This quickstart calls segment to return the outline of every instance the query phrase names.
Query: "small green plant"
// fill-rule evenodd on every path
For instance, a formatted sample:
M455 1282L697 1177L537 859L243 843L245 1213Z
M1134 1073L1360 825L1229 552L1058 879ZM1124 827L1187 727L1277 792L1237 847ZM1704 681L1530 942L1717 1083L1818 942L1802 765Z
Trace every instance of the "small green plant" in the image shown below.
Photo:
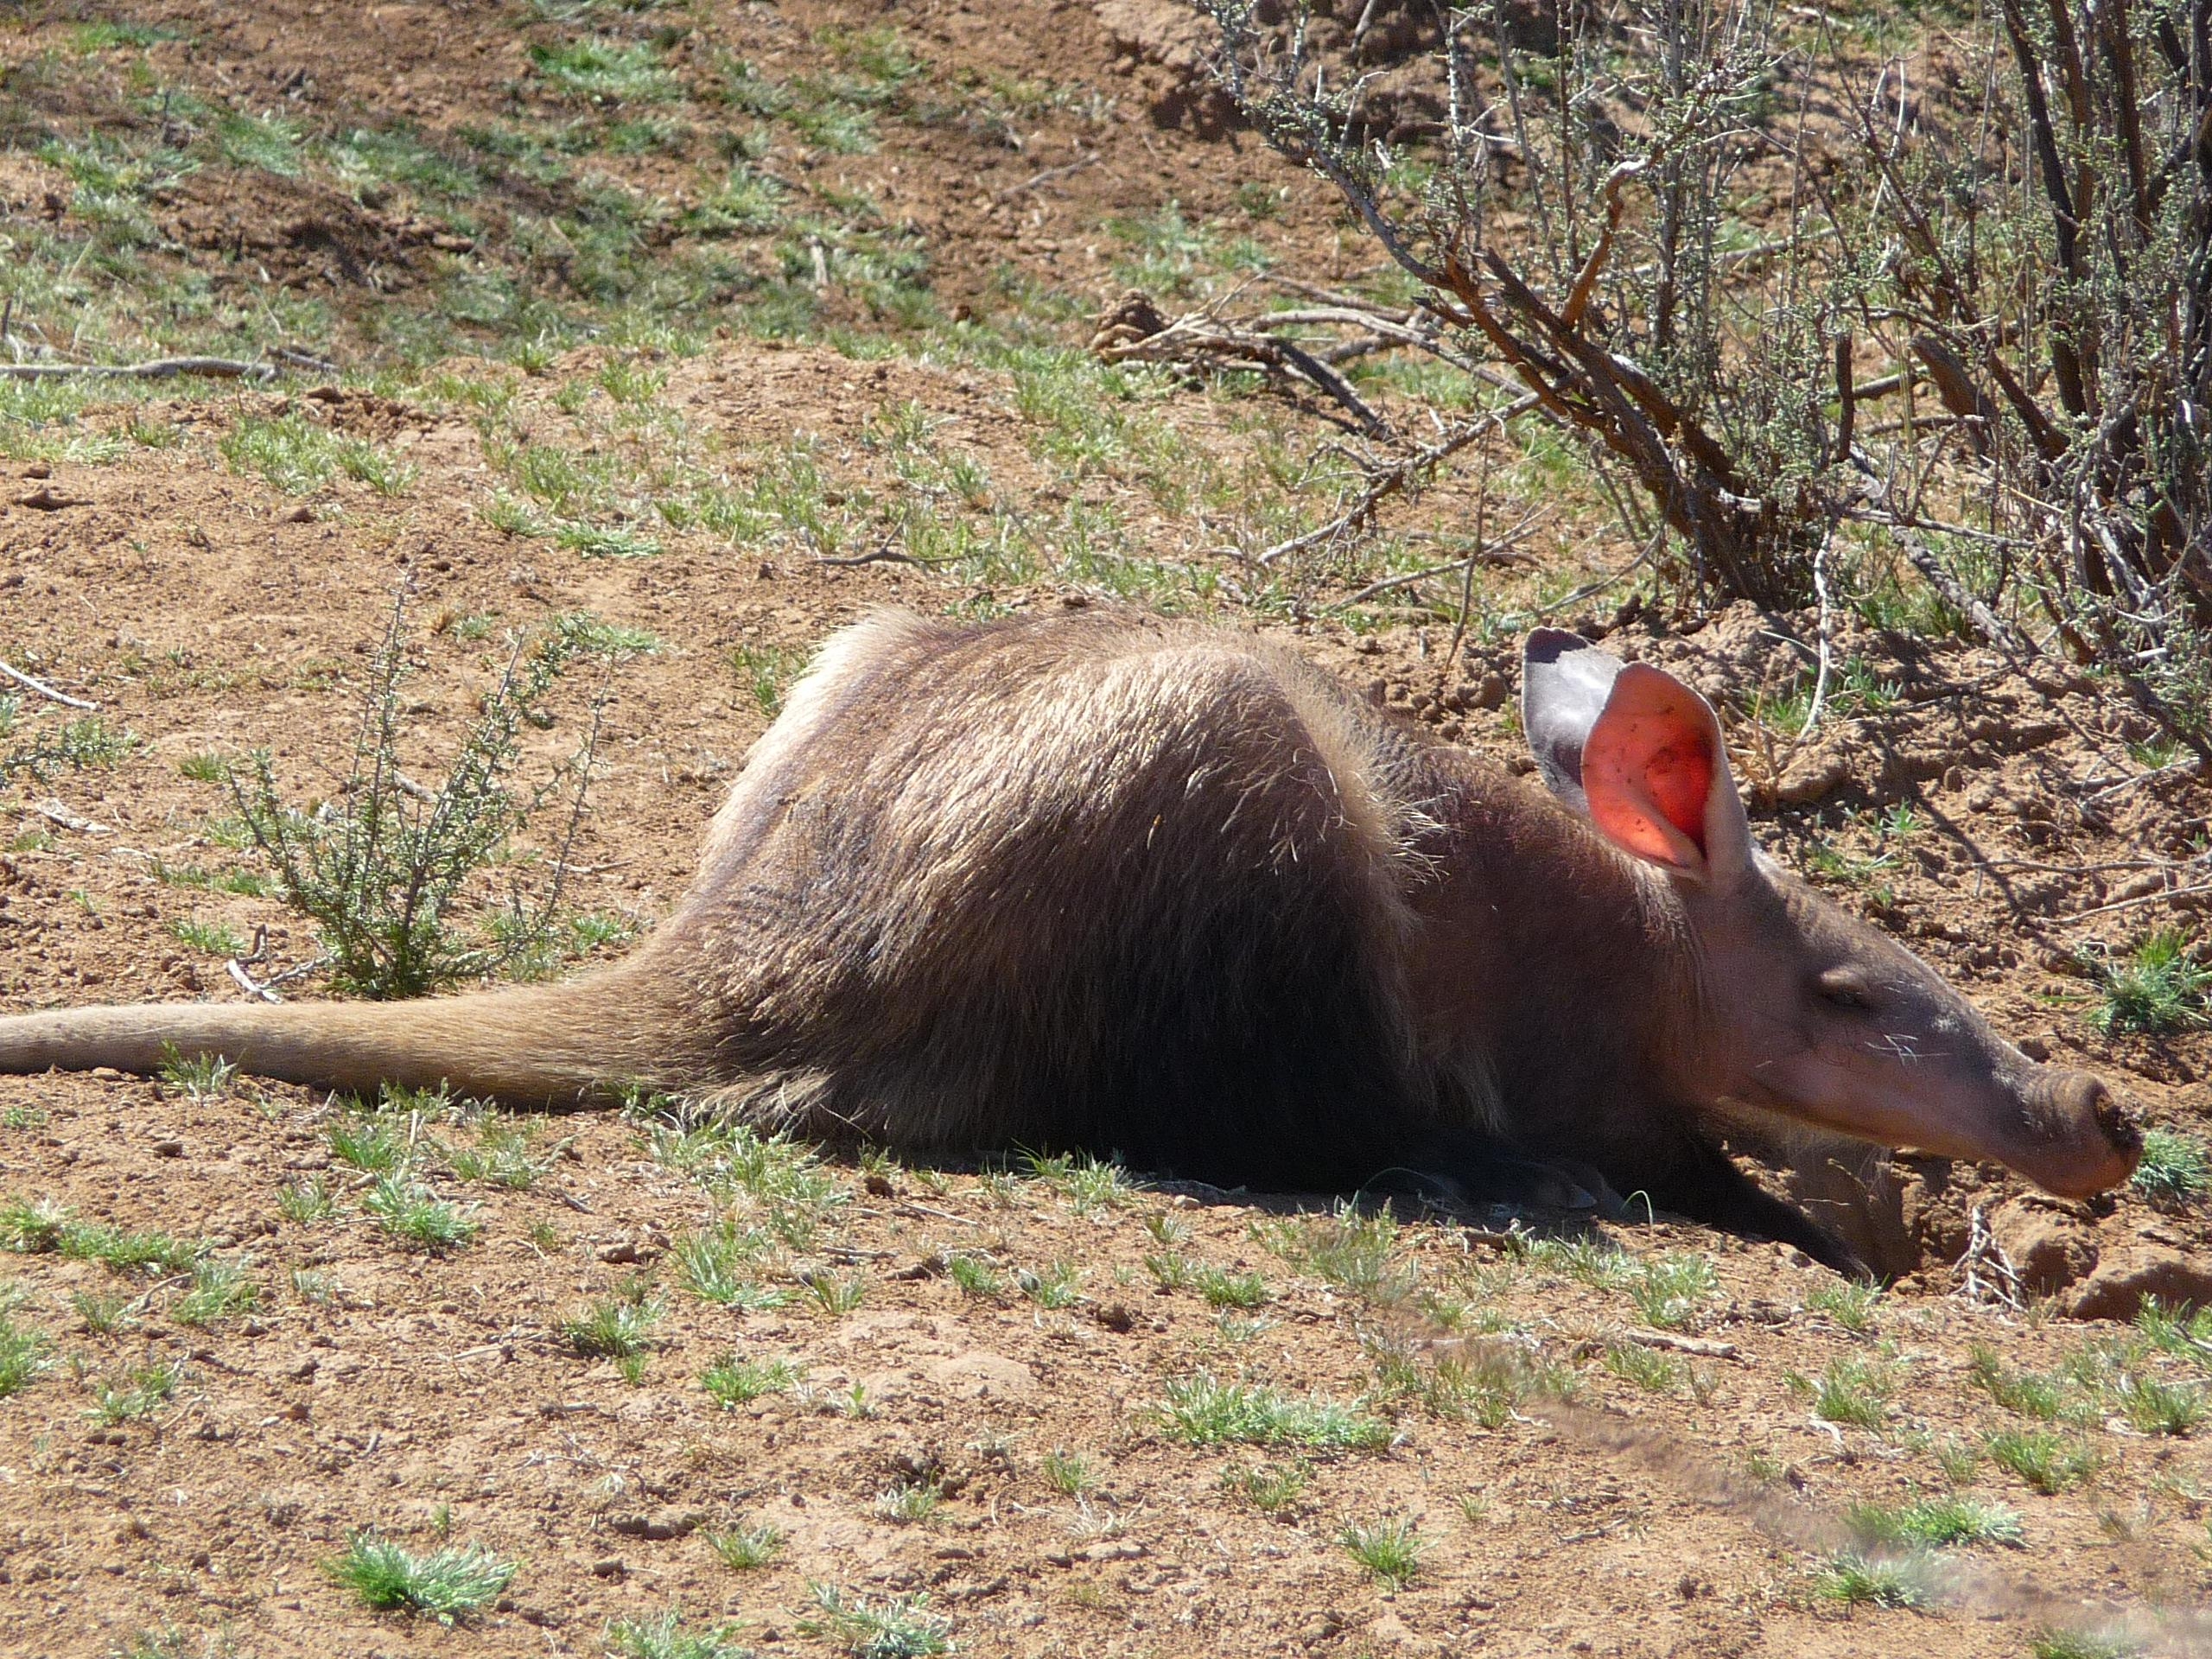
M171 923L170 932L181 943L191 949L215 957L236 957L245 954L246 944L227 924L206 922L195 917Z
M391 1236L411 1246L435 1254L460 1248L474 1239L480 1225L459 1207L438 1198L424 1185L387 1173L376 1179L363 1202L363 1208Z
M711 1364L700 1378L703 1388L724 1409L733 1409L772 1394L790 1392L800 1381L800 1370L790 1361L779 1359L740 1361L734 1355L727 1355Z
M583 1313L562 1319L557 1327L560 1334L579 1357L624 1359L639 1356L651 1345L664 1310L658 1302L616 1297L595 1301Z
M824 1312L834 1316L841 1316L857 1309L865 1299L868 1283L865 1275L857 1273L841 1278L823 1271L816 1271L802 1280L807 1292Z
M1157 1211L1144 1217L1143 1224L1147 1234L1164 1249L1174 1249L1187 1243L1192 1233L1189 1224L1166 1211Z
M2139 1659L2145 1650L2135 1643L2123 1639L2103 1637L2088 1631L2050 1628L2035 1631L2029 1644L2032 1659Z
M1934 1456L1945 1479L1955 1488L1972 1485L1979 1477L1983 1454L1980 1447L1971 1442L1953 1437L1947 1438L1934 1448Z
M501 1118L487 1118L479 1128L477 1144L451 1151L447 1161L456 1179L481 1182L513 1190L528 1190L551 1164L551 1155L538 1149L537 1126Z
M2140 1160L2131 1185L2157 1203L2180 1205L2202 1199L2212 1187L2212 1163L2202 1143L2196 1138L2158 1128L2145 1131Z
M1887 1421L1887 1402L1894 1389L1894 1380L1886 1368L1852 1355L1833 1359L1817 1379L1795 1372L1785 1373L1784 1382L1796 1391L1811 1397L1814 1415L1826 1421L1867 1428L1878 1428Z
M671 1607L655 1618L619 1618L607 1624L602 1645L613 1659L750 1659L749 1651L736 1645L734 1628L724 1624L708 1630L686 1631L680 1610Z
M152 1414L172 1398L182 1376L182 1362L167 1362L140 1368L121 1378L99 1380L92 1385L92 1416L109 1427Z
M2055 1495L2084 1481L2095 1465L2095 1454L2088 1446L2044 1429L2025 1430L2006 1429L1986 1436L1983 1444L1990 1458L2042 1494Z
M2187 1436L2203 1421L2208 1408L2207 1392L2200 1384L2169 1382L2157 1377L2130 1373L2119 1379L2110 1392L2114 1402L2133 1427L2145 1435Z
M1297 1268L1369 1302L1393 1306L1413 1294L1415 1281L1413 1270L1396 1262L1397 1223L1387 1211L1365 1211L1347 1200L1326 1217L1295 1217L1261 1228L1257 1236L1266 1247Z
M1102 1211L1122 1208L1134 1201L1137 1189L1123 1167L1116 1162L1100 1160L1088 1154L1060 1154L1050 1156L1027 1153L1024 1157L1027 1174L1057 1189L1068 1198L1079 1214L1092 1214Z
M1718 1288L1717 1274L1711 1261L1701 1255L1670 1253L1642 1262L1627 1287L1630 1297L1647 1323L1656 1328L1671 1329L1689 1323L1700 1302L1711 1297Z
M158 1074L167 1085L198 1103L226 1096L237 1078L238 1066L222 1056L204 1053L184 1057L171 1046L166 1047ZM242 954L243 945L229 954Z
M329 1218L336 1212L336 1198L328 1180L315 1175L305 1180L286 1184L278 1192L276 1202L280 1215L298 1224L308 1225Z
M1872 1328L1874 1313L1882 1294L1878 1286L1836 1278L1816 1286L1806 1297L1807 1306L1828 1317L1842 1328L1854 1334L1862 1334Z
M2156 1350L2193 1362L2201 1368L2212 1369L2212 1309L2192 1309L2185 1304L2178 1308L2171 1307L2155 1297L2145 1297L2138 1310L2135 1330Z
M234 472L257 474L283 493L298 496L311 494L327 484L336 467L337 443L331 433L300 413L271 417L245 413L219 441L219 448Z
M595 104L613 104L665 101L678 96L682 89L650 43L593 35L552 44L533 44L529 50L530 60L551 89L562 94Z
M964 1295L982 1299L996 1299L1004 1294L1005 1286L1002 1277L984 1259L969 1255L957 1255L949 1259L946 1268L948 1275Z
M2040 1421L2087 1421L2094 1413L2094 1402L2087 1396L2081 1376L2062 1371L2048 1374L2013 1371L2005 1365L1994 1351L1978 1344L1970 1351L1969 1376L1998 1405L2019 1415Z
M0 753L0 782L21 772L42 780L58 766L75 770L113 767L135 750L140 741L134 733L113 729L99 715L87 715L63 725L55 734L41 735L27 747Z
M752 1571L769 1565L780 1554L785 1539L781 1530L771 1523L749 1527L741 1526L705 1534L706 1541L726 1565L738 1571Z
M142 1306L141 1300L117 1294L109 1295L79 1290L71 1294L71 1304L90 1334L105 1337L126 1333L137 1326ZM4 1341L0 1341L0 1349L4 1349Z
M1863 1604L1886 1608L1912 1608L1926 1604L1931 1595L1926 1567L1911 1557L1877 1557L1847 1552L1834 1557L1815 1582L1821 1596L1847 1604Z
M1222 1382L1205 1374L1168 1382L1160 1421L1171 1438L1198 1446L1232 1443L1302 1446L1317 1450L1376 1450L1389 1443L1391 1431L1386 1423L1324 1399L1294 1400L1266 1387Z
M41 1332L16 1324L10 1313L0 1309L0 1399L10 1398L36 1379L50 1364L48 1338Z
M205 1326L223 1319L252 1312L259 1301L259 1289L243 1267L204 1257L194 1265L192 1287L178 1300L171 1312L179 1324L189 1326Z
M1634 1343L1616 1343L1608 1346L1604 1362L1608 1371L1654 1393L1669 1393L1679 1388L1682 1376L1681 1367L1669 1357Z
M1349 1523L1339 1535L1338 1542L1363 1567L1394 1591L1401 1589L1416 1575L1424 1550L1411 1521L1401 1520L1366 1524Z
M1305 1464L1296 1462L1232 1466L1224 1471L1220 1480L1224 1491L1248 1502L1264 1513L1274 1516L1290 1507L1302 1496L1311 1478L1311 1469Z
M1143 1259L1143 1265L1157 1283L1164 1289L1173 1291L1190 1288L1198 1271L1198 1266L1189 1256L1175 1252L1147 1253Z
M2101 999L2088 1015L2092 1025L2108 1033L2167 1034L2204 1027L2212 1013L2207 993L2212 990L2212 972L2194 958L2187 934L2178 927L2155 931L2122 958L2091 958L2088 963L2098 982Z
M1042 1471L1048 1485L1064 1496L1078 1497L1096 1488L1096 1480L1086 1460L1081 1455L1057 1448L1046 1454L1042 1461Z
M943 1503L944 1494L940 1483L931 1477L900 1481L880 1494L876 1504L877 1512L888 1519L908 1524L925 1524L931 1520Z
M926 1595L890 1596L875 1604L828 1583L810 1582L808 1589L821 1615L798 1622L800 1633L831 1641L858 1659L925 1659L950 1651L949 1624L926 1612Z
M404 1170L411 1160L412 1149L403 1138L393 1119L387 1115L346 1115L329 1125L325 1131L325 1141L334 1159L366 1173L395 1174Z
M1434 1415L1449 1420L1470 1420L1492 1429L1503 1427L1510 1419L1515 1402L1525 1390L1561 1395L1572 1391L1571 1376L1549 1366L1529 1366L1495 1344L1475 1344L1466 1351L1432 1359L1394 1344L1377 1343L1375 1354L1377 1380L1385 1393L1413 1399Z
M531 893L518 883L497 904L478 893L480 879L544 804L571 785L569 836L579 822L597 721L567 762L532 790L516 786L520 729L544 720L543 702L580 656L621 657L604 627L588 617L559 617L537 640L515 644L502 674L435 787L416 784L401 770L399 753L410 644L403 604L397 604L370 669L348 784L315 813L285 801L267 752L256 752L229 773L240 821L274 871L286 902L313 919L340 988L372 998L413 997L497 972L550 950L566 857L552 860L552 875ZM458 919L466 907L490 918L482 927L463 927Z
M16 1254L41 1254L57 1251L71 1221L71 1211L49 1200L10 1198L0 1204L0 1248Z
M1248 1309L1260 1306L1268 1300L1268 1288L1257 1273L1234 1274L1211 1268L1202 1269L1197 1276L1197 1287L1203 1299L1211 1306Z
M1021 1269L1015 1272L1015 1282L1023 1295L1040 1307L1051 1311L1065 1310L1081 1300L1082 1269L1067 1262L1057 1262L1039 1271Z
M129 1232L108 1225L85 1224L68 1219L60 1225L49 1248L69 1258L93 1262L118 1274L148 1270L164 1275L189 1270L204 1252L204 1247L194 1241L181 1240L160 1232ZM8 1230L4 1211L0 1212L0 1236Z
M748 1312L764 1311L785 1305L790 1299L785 1291L760 1281L756 1269L760 1262L774 1249L774 1239L757 1230L741 1230L724 1224L706 1231L688 1235L676 1242L670 1251L685 1288L709 1303Z
M368 1530L352 1535L345 1552L327 1563L330 1575L372 1610L423 1612L448 1625L480 1611L505 1592L518 1569L482 1545L446 1546L419 1555Z
M341 439L335 447L334 456L339 469L353 480L367 486L375 493L389 498L407 494L419 474L416 467L398 461L374 444L360 438Z
M785 692L805 660L799 653L780 646L743 645L732 653L732 665L750 692L760 713L772 717L781 712Z
M1941 1548L1961 1544L1989 1544L2017 1548L2025 1541L2020 1515L2006 1505L1967 1496L1951 1495L1913 1500L1899 1505L1864 1504L1853 1508L1847 1516L1850 1527L1861 1537L1877 1543Z

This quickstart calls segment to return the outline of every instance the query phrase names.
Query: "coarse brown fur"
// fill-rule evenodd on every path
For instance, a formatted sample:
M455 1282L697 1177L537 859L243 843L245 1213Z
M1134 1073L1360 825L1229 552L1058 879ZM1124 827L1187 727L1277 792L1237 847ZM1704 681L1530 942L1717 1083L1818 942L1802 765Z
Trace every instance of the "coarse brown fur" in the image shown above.
M708 837L698 879L671 916L623 963L561 985L407 1004L102 1009L0 1018L0 1070L159 1065L164 1047L226 1053L251 1072L340 1088L439 1084L527 1106L603 1098L635 1085L723 1099L759 1122L930 1154L1020 1146L1115 1152L1143 1168L1281 1190L1348 1189L1411 1167L1469 1194L1558 1191L1560 1167L1721 1224L1792 1237L1834 1261L1846 1255L1796 1212L1758 1194L1714 1147L1725 1088L1705 1075L1735 991L1707 934L1795 929L1936 1001L1904 952L1763 866L1749 900L1704 922L1714 899L1611 842L1581 812L1389 715L1281 647L1116 610L969 626L885 613L835 637L754 752ZM2026 1063L1984 1030L1990 1071L2023 1099ZM2055 1135L2100 1103L2068 1096Z

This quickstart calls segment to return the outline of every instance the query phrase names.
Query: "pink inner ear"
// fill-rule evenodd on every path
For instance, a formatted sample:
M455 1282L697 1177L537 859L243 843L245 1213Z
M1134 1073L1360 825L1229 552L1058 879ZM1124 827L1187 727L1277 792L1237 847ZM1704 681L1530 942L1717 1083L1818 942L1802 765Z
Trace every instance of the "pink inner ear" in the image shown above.
M1705 807L1712 785L1713 760L1700 738L1687 733L1651 754L1645 762L1644 777L1652 799L1668 820L1705 852Z
M1600 830L1626 851L1664 866L1683 867L1690 848L1700 857L1707 854L1706 810L1713 785L1716 762L1703 709L1676 683L1656 674L1625 677L1586 741L1582 777L1592 818Z

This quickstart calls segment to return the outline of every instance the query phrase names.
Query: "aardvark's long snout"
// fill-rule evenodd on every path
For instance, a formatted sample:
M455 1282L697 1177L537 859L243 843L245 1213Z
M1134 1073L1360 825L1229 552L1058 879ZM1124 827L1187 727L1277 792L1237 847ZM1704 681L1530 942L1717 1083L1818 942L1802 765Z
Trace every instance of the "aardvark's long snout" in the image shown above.
M2002 1160L2046 1190L2063 1198L2085 1198L2120 1185L2132 1175L2140 1158L2144 1141L2140 1130L2102 1081L2088 1072L2039 1066L2021 1088L2023 1110L2018 1144L1996 1150Z

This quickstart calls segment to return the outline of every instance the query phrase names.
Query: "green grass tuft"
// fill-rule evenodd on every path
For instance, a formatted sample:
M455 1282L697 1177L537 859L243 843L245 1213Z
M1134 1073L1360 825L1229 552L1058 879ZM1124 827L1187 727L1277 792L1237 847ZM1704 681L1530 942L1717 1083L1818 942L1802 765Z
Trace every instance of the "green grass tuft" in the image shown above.
M92 1415L102 1423L110 1427L150 1414L171 1399L182 1376L182 1362L169 1362L143 1367L124 1377L98 1381L92 1386Z
M607 1626L603 1642L604 1650L614 1659L750 1659L749 1651L737 1645L734 1626L721 1625L708 1630L686 1631L680 1609L670 1608L655 1618L617 1618Z
M1416 1575L1425 1548L1418 1539L1413 1522L1401 1520L1368 1524L1348 1523L1338 1535L1338 1541L1355 1560L1394 1591L1401 1589Z
M393 1174L383 1174L375 1180L363 1203L363 1208L391 1236L410 1246L435 1254L455 1249L470 1243L480 1230L478 1223L456 1205L439 1198L426 1187Z
M242 1266L205 1257L194 1264L192 1287L175 1303L172 1314L180 1325L194 1327L205 1326L224 1319L249 1313L258 1305L260 1291Z
M1096 1480L1087 1462L1082 1456L1057 1448L1045 1455L1042 1463L1042 1472L1048 1484L1062 1496L1078 1497L1096 1488Z
M1845 1330L1855 1334L1863 1334L1872 1327L1874 1313L1882 1294L1879 1287L1849 1280L1835 1279L1815 1287L1806 1297L1807 1307L1825 1314Z
M557 1329L563 1338L580 1357L625 1359L639 1356L651 1345L664 1310L657 1301L612 1298L594 1302L583 1313L560 1320Z
M726 1565L738 1571L753 1571L772 1564L782 1552L785 1538L783 1532L772 1524L765 1523L751 1527L741 1526L705 1534L706 1541Z
M353 1535L345 1552L327 1563L331 1576L371 1609L425 1613L448 1625L482 1611L502 1593L515 1576L516 1564L502 1560L485 1546L443 1547L419 1555L366 1530Z
M1388 1445L1392 1435L1389 1424L1325 1399L1294 1400L1266 1387L1223 1382L1204 1375L1168 1382L1160 1420L1170 1438L1196 1446L1239 1444L1301 1446L1316 1450L1376 1450Z
M1195 1281L1201 1297L1211 1306L1245 1309L1259 1306L1269 1300L1269 1293L1262 1277L1256 1273L1235 1274L1209 1267L1199 1271Z
M2044 1629L2034 1633L2029 1643L2032 1659L2136 1659L2145 1651L2139 1643L2120 1638L2107 1637L2077 1630Z
M1872 1429L1878 1428L1888 1420L1887 1402L1895 1388L1894 1379L1887 1368L1853 1355L1834 1358L1816 1379L1795 1372L1785 1373L1784 1382L1796 1391L1811 1397L1814 1415L1826 1421Z
M1081 1300L1082 1269L1067 1262L1057 1262L1039 1271L1019 1269L1014 1278L1022 1294L1040 1307L1051 1311L1065 1310Z
M2134 1188L2156 1202L2177 1205L2202 1199L2212 1187L2212 1163L2202 1143L2196 1138L2155 1128L2145 1133L2141 1159L2131 1181Z
M788 1392L798 1384L801 1374L797 1365L782 1358L741 1361L733 1354L725 1356L710 1365L700 1378L703 1388L724 1409L733 1409L769 1395Z
M1220 1480L1224 1491L1249 1502L1263 1513L1275 1515L1292 1506L1304 1493L1311 1479L1311 1469L1301 1462L1233 1466L1224 1471Z
M2025 1541L2020 1515L2008 1506L1963 1495L1915 1499L1899 1505L1863 1504L1851 1509L1847 1520L1853 1530L1863 1538L1879 1543L1940 1548L1960 1544L1991 1544L2018 1548Z
M2049 1430L2006 1430L1987 1435L1983 1444L1991 1459L2044 1495L2056 1495L2087 1479L2097 1462L2094 1451L2084 1442L2070 1440Z
M5 1399L24 1389L51 1365L49 1340L42 1332L16 1324L10 1313L0 1310L0 1399Z
M926 1612L926 1595L890 1596L874 1603L827 1583L810 1582L809 1589L821 1616L799 1621L799 1632L829 1640L858 1659L927 1659L950 1651L949 1624Z
M2212 1024L2212 972L2194 958L2187 933L2177 927L2155 931L2122 958L2093 958L2088 964L2097 980L2101 999L2088 1015L2091 1025L2107 1033L2170 1034Z
M1932 1592L1926 1565L1915 1558L1876 1557L1847 1552L1834 1557L1815 1582L1818 1592L1829 1599L1852 1605L1864 1604L1884 1608L1914 1608L1928 1603Z

